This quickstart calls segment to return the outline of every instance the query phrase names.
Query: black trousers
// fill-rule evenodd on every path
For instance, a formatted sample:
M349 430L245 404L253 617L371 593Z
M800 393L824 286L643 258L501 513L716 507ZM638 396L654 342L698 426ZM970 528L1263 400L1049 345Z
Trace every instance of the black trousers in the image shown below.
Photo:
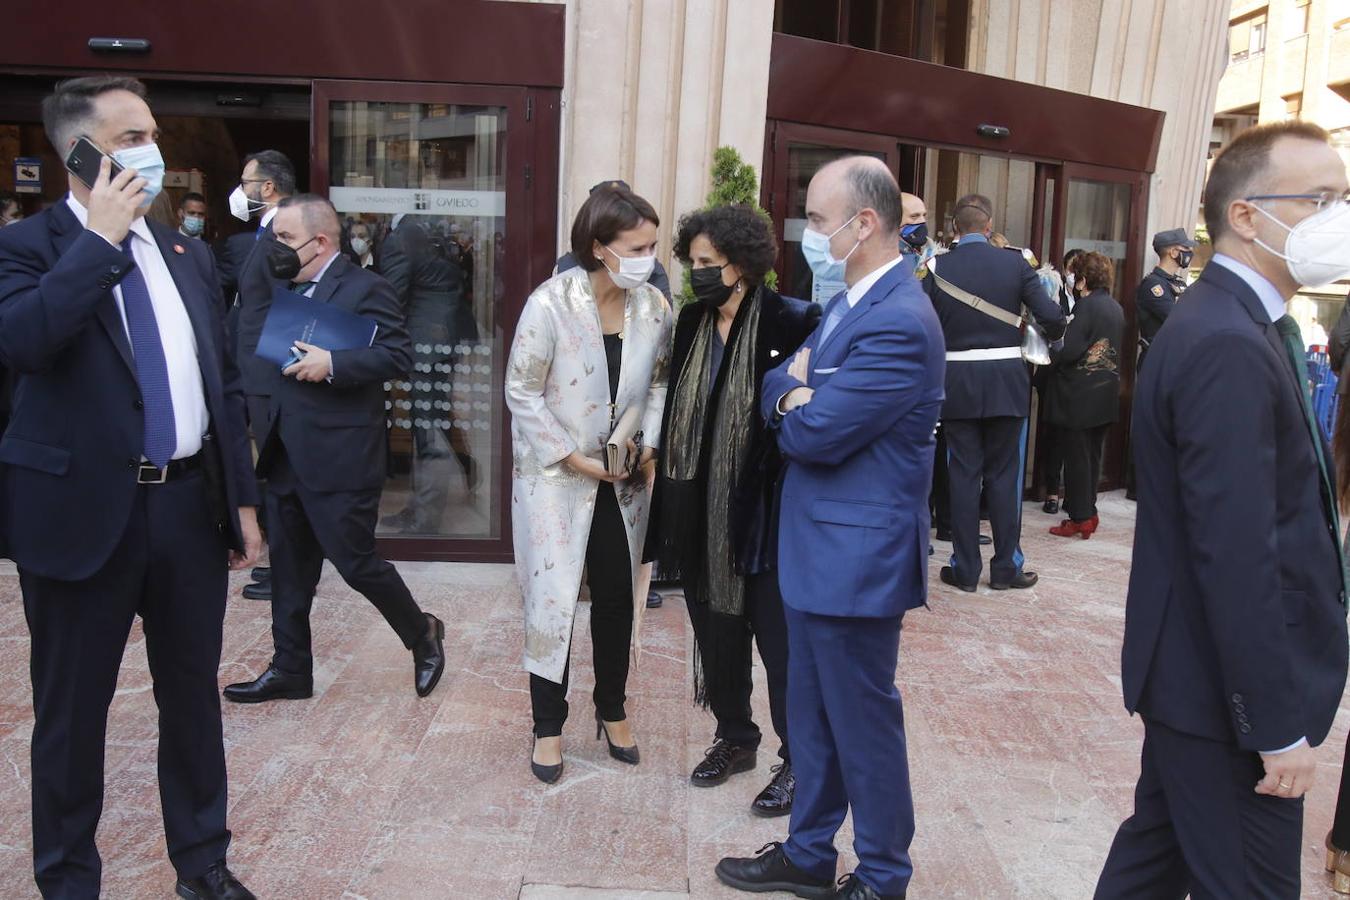
M993 417L978 419L950 419L943 422L949 455L950 495L953 541L953 568L957 579L966 585L978 582L983 566L979 546L980 499L983 488L989 514L995 551L990 564L990 581L1010 581L1022 568L1020 545L1023 442L1026 419L1017 417Z
M1259 756L1232 745L1185 734L1145 719L1145 734L1134 814L1120 825L1096 888L1096 900L1127 898L1142 900L1180 900L1188 894L1195 900L1241 898L1253 900L1296 900L1300 893L1300 861L1304 800L1255 794L1253 788L1265 773Z
M1100 482L1102 453L1104 440L1110 425L1103 425L1085 429L1058 429L1064 458L1064 511L1075 522L1085 522L1097 515L1097 489Z
M1042 438L1044 449L1044 487L1047 496L1059 496L1064 476L1064 455L1062 431L1058 426L1048 425L1043 430Z
M272 605L274 649L273 666L287 673L311 674L313 666L310 614L324 559L330 560L345 582L374 605L409 650L428 630L428 621L394 566L375 553L375 534L380 490L370 490L323 493L309 490L296 477L283 449L273 466L267 486L269 495L268 514L273 517L269 538L272 573Z
M225 856L231 838L226 826L226 773L217 678L227 583L227 550L212 519L204 479L193 473L163 484L140 486L124 535L106 565L93 577L75 582L50 579L19 571L24 607L31 638L31 672L35 720L32 737L32 807L34 864L37 887L46 898L97 898L102 862L94 842L102 809L107 718L126 642L136 615L141 618L159 718L158 779L168 855L180 877L195 878Z
M776 571L746 577L743 640L737 647L737 656L727 671L735 671L735 680L720 689L708 686L708 704L717 722L715 737L745 747L758 748L762 737L760 728L753 720L751 699L753 687L752 666L752 637L765 667L772 725L780 743L779 758L790 761L788 735L787 702L788 643L786 621ZM686 604L696 640L701 648L707 646L710 617L714 615L704 599L696 596L686 586Z
M1340 783L1334 815L1331 833L1332 842L1335 847L1343 849L1350 848L1350 735L1347 735L1346 751L1340 777Z
M943 425L939 423L935 433L936 443L934 457L932 481L929 502L933 526L939 532L949 531L951 527L951 518L948 461L948 450Z
M613 486L602 483L599 487L585 557L590 598L590 622L595 680L593 698L597 712L606 722L625 721L626 685L634 619L632 569L626 530ZM560 736L570 709L566 697L570 673L570 661L559 684L531 673L530 688L535 734L540 737Z

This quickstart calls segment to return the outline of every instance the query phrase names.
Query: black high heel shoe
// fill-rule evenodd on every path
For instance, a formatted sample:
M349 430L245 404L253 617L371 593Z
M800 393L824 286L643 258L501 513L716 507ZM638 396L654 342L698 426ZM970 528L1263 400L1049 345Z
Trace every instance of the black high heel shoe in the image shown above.
M596 714L597 734L597 741L603 735L608 746L609 756L621 762L631 765L637 765L640 761L639 748L635 745L628 747L618 747L610 740L599 712L597 710Z
M543 765L535 762L533 756L538 736L531 732L530 759L531 771L537 779L546 784L552 784L557 782L561 776L564 766L562 762L556 765Z

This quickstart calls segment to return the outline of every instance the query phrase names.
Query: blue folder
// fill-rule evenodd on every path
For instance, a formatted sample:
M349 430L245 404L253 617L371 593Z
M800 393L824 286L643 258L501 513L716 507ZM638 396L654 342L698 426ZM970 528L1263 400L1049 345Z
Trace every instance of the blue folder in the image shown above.
M293 347L297 340L331 351L363 348L372 346L378 327L373 320L307 297L282 287L274 288L271 305L256 349L255 354L284 368L295 362Z

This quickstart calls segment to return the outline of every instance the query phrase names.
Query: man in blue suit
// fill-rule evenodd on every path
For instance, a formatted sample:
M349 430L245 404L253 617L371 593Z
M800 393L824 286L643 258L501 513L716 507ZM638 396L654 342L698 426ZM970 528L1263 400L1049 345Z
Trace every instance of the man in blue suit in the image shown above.
M1204 198L1205 216L1216 254L1152 343L1134 401L1134 452L1139 479L1138 520L1127 603L1122 672L1125 706L1143 718L1144 738L1134 814L1120 826L1098 884L1097 898L1298 898L1304 797L1318 766L1313 749L1326 738L1340 702L1347 672L1345 589L1330 451L1311 412L1302 339L1284 304L1300 288L1350 276L1346 169L1324 130L1292 120L1259 127L1240 134L1214 161Z
M140 81L107 76L62 82L42 106L48 138L63 159L82 136L123 167L114 178L107 158L86 175L93 189L72 176L69 195L52 208L0 233L0 363L16 374L13 419L0 444L0 549L17 563L31 641L33 854L37 886L45 898L98 897L102 865L94 838L102 807L106 722L126 641L135 617L141 618L159 718L159 787L168 853L178 875L180 897L241 900L253 897L226 868L226 771L217 683L229 562L235 568L251 566L261 546L255 511L258 499L244 424L244 399L237 370L225 349L218 278L209 248L144 218L165 170L155 140L158 130Z
M912 872L908 849L914 829L901 701L895 682L902 616L925 602L929 524L928 504L936 423L943 399L944 343L936 313L899 254L900 189L888 169L873 157L847 157L823 167L809 183L803 250L818 279L843 280L849 288L829 301L820 326L796 355L765 377L764 412L789 463L782 488L779 549L781 583L789 634L788 710L797 787L788 840L751 859L722 859L716 870L722 882L747 891L791 891L800 897L903 898ZM851 806L859 866L835 888L835 835Z

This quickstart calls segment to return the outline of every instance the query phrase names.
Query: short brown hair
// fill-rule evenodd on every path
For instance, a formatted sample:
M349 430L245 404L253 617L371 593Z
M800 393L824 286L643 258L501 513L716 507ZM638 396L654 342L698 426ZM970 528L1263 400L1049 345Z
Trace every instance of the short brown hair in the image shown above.
M1326 130L1315 124L1298 120L1291 120L1258 125L1243 131L1215 157L1203 195L1205 223L1211 242L1217 241L1228 229L1228 208L1232 202L1251 194L1261 178L1268 170L1273 144L1286 137L1329 143L1330 137Z
M593 244L598 241L602 246L611 243L619 233L638 227L644 220L659 226L659 219L651 204L618 181L594 188L574 219L571 234L572 252L579 266L588 272L597 270L602 264L594 255Z
M145 85L140 80L126 76L102 75L68 79L59 82L52 93L43 100L41 107L45 132L54 149L64 159L70 145L82 133L89 130L94 116L94 100L102 94L118 90L128 91L143 99L147 96Z
M1089 290L1110 290L1114 284L1115 267L1111 259L1099 252L1087 251L1076 255L1068 266L1069 271L1074 275L1078 282L1086 285Z
M987 197L977 194L969 194L962 197L957 201L954 211L954 226L956 231L962 235L981 230L989 225L992 221L992 203Z

